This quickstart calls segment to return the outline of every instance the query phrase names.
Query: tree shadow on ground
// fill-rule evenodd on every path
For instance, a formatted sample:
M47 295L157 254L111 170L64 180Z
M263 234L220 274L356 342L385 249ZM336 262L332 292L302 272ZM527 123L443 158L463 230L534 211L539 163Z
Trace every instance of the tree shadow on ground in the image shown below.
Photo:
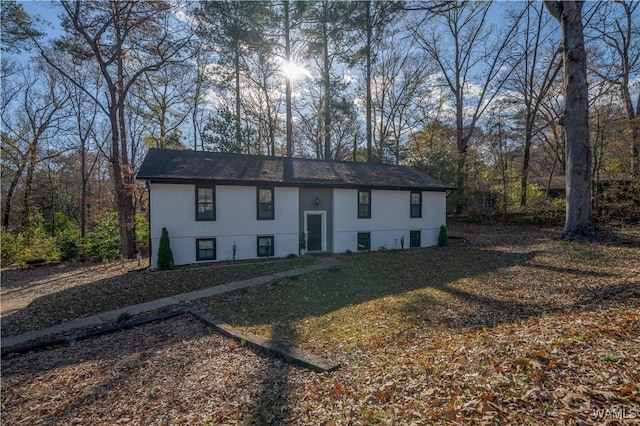
M269 362L263 372L260 392L256 398L253 409L248 416L249 419L248 424L262 425L277 425L286 424L285 418L289 407L289 395L290 391L289 376L290 368L283 368L277 363ZM272 340L281 341L295 335L295 331L288 322L276 324L273 328Z
M640 284L636 281L620 282L614 273L589 273L573 266L563 267L543 264L537 258L541 252L527 249L528 244L517 240L512 243L519 249L510 252L477 245L470 247L460 243L451 247L358 254L339 256L343 264L331 270L312 273L295 278L284 279L271 284L216 297L196 303L200 309L235 326L254 326L270 325L271 338L291 344L300 343L300 325L303 321L357 308L372 301L380 317L391 316L411 326L444 326L456 331L494 326L501 323L514 323L555 310L597 305L607 300L620 302L640 297ZM288 370L280 368L277 363L267 363L261 376L260 389L248 414L252 424L283 424L289 402L290 388ZM536 270L551 274L558 280L551 286L540 288L531 298L521 289L522 285L536 287L533 283L515 283L512 290L507 289L511 273L527 274L512 268L531 268L530 277L536 277ZM607 286L567 288L561 278L569 276L586 281L594 277L611 281ZM555 302L534 295L553 295L554 290L571 296ZM496 279L498 273L503 287L492 292L492 280ZM370 316L351 318L354 322L370 321ZM123 356L116 354L96 354L95 358ZM125 354L136 350L132 347L123 349ZM373 325L362 323L363 328ZM352 316L361 312L354 310Z
M102 422L123 421L116 412L105 412L105 407L125 408L126 414L137 416L139 424L152 423L165 424L183 423L172 417L187 414L200 415L214 413L222 418L249 418L256 412L254 424L277 424L282 415L287 399L288 373L292 367L283 366L283 362L261 354L246 355L250 350L215 333L197 319L186 314L163 322L156 322L140 328L38 352L34 352L3 360L2 366L3 390L3 408L5 419L16 419L17 404L24 404L22 411L32 414L37 407L37 418L44 424L58 424L81 420L85 422L96 419L96 412L103 414ZM255 394L255 408L250 403L243 407L235 401L219 410L217 406L208 408L208 392L192 394L192 381L210 380L202 376L208 373L215 377L204 387L215 390L220 384L220 391L212 400L219 402L233 401L238 397L234 390L234 386L260 389L254 393L244 389L242 395ZM205 410L189 412L194 399ZM229 405L242 407L242 411L229 414ZM130 411L127 407L127 397L136 401ZM221 362L229 362L237 368L219 367ZM113 401L124 396L125 400ZM35 387L38 392L31 394ZM238 368L247 365L247 369Z
M307 319L323 317L349 307L356 307L378 300L382 301L374 307L381 318L397 317L409 326L428 327L433 326L450 328L454 333L493 327L505 323L518 323L541 315L575 309L595 309L605 304L640 300L640 283L616 272L581 269L579 263L562 266L546 263L539 250L525 250L532 242L513 241L514 252L492 249L482 245L408 251L393 253L370 253L339 257L344 264L334 269L253 289L241 295L230 295L210 300L202 305L204 309L236 326L257 327L271 325L271 338L297 344L301 325ZM276 398L280 407L287 407L287 386L281 386L286 377L279 377L277 381L265 383L261 398L274 401L272 386L283 390ZM371 322L354 328L354 333L375 325ZM509 283L512 275L531 279ZM260 423L264 418L258 413L255 422ZM371 321L372 316L354 320ZM501 282L494 287L497 274ZM354 308L354 315L361 311Z
M637 297L637 292L633 291L634 283L621 283L617 272L581 269L578 262L566 265L548 264L537 256L542 253L537 250L522 251L517 240L512 242L520 249L511 252L480 247L458 246L382 253L378 252L339 256L343 264L334 270L319 272L234 294L225 295L199 303L202 309L236 326L256 327L266 324L286 324L280 328L291 333L304 319L322 316L340 309L390 297L404 299L391 305L383 303L376 307L382 316L388 312L410 321L427 307L442 308L443 315L431 315L432 323L447 326L454 324L468 326L490 327L502 322L516 322L553 310L597 303L606 295L620 300ZM285 334L278 337L294 344L298 336ZM443 301L433 296L439 292L451 296L451 301ZM591 286L592 279L599 284L603 280L607 285Z

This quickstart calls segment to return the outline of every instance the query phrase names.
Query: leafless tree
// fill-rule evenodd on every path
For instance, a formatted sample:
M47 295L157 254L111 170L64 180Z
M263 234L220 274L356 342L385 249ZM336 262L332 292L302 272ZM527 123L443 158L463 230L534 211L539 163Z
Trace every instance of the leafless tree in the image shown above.
M51 68L39 64L34 67L30 67L24 70L22 84L19 91L15 92L12 100L16 102L13 108L9 108L9 99L3 99L2 122L6 132L3 136L3 167L6 160L12 159L15 169L4 200L2 225L5 229L9 226L12 204L12 200L23 173L25 174L21 221L22 226L26 226L31 216L34 174L37 166L40 162L46 159L41 152L42 145L45 140L54 136L59 129L60 123L64 117L64 108L68 100L68 96L60 90L59 77Z
M437 65L443 81L443 88L450 94L454 110L458 156L457 163L457 186L461 191L465 186L465 157L479 121L492 101L497 97L520 57L511 53L511 44L516 34L521 15L515 19L499 34L489 26L488 19L491 2L449 2L447 8L428 10L413 32L418 45L427 57ZM460 214L464 207L464 200L460 199L456 207L456 213Z
M374 145L376 153L376 160L382 162L386 156L390 156L397 165L403 157L401 152L406 144L406 138L410 130L421 120L420 113L421 99L428 88L428 83L426 78L429 73L429 67L424 61L417 57L411 46L410 40L403 40L401 35L387 39L388 47L380 53L380 58L373 70L372 87L372 103L374 115Z
M93 99L101 89L99 82L99 74L94 71L91 64L73 66L69 62L59 64L67 69L70 75L86 89L81 89L69 79L62 79L62 83L69 97L69 106L71 113L69 118L72 123L70 133L77 142L77 146L74 147L79 156L80 188L80 205L79 220L81 237L85 238L88 227L88 219L90 215L90 197L91 189L90 184L94 171L99 164L108 135L100 131L101 127L99 120L100 113L98 105ZM94 96L90 97L85 91L88 87L94 91Z
M595 45L600 45L600 49L593 49L594 55L589 68L601 79L617 88L624 106L629 128L629 152L631 160L631 174L640 178L640 92L635 102L632 96L633 77L640 73L640 2L635 2L618 0L614 2L605 2L599 4L590 26L594 36L589 39Z
M140 108L136 108L136 112L144 120L147 136L145 142L148 147L165 148L184 148L180 138L182 125L190 115L191 104L184 102L188 92L193 92L195 83L189 80L190 76L186 64L164 66L161 70L152 74L144 74L136 83L132 92L132 97L140 100Z
M515 66L514 71L505 88L513 90L516 100L521 104L520 115L523 122L523 152L520 179L520 206L526 206L527 200L528 177L530 166L532 145L536 134L536 123L542 103L553 85L561 69L562 64L555 40L549 30L549 16L544 11L542 5L534 2L528 2L518 7L525 9L522 29L518 34L516 45L522 56L522 60Z

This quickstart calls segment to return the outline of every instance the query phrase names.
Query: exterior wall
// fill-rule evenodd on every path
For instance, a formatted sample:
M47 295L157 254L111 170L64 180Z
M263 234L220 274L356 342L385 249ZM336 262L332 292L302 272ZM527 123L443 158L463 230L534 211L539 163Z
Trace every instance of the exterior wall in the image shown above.
M446 224L446 194L442 192L422 191L422 218L410 218L410 191L376 190L371 190L371 219L359 219L357 213L357 197L358 191L354 189L334 189L334 228L333 251L338 252L343 252L347 250L357 251L357 232L370 232L371 238L371 250L376 250L383 246L389 249L401 248L401 239L404 235L404 247L408 249L410 241L410 231L421 230L421 247L436 245L440 226Z
M151 183L150 188L150 210L152 215L150 227L152 264L157 265L157 253L162 226L168 229L175 265L196 263L196 238L216 238L216 260L231 260L233 256L233 244L236 243L236 260L257 258L257 235L274 235L274 256L284 257L292 253L298 253L299 231L298 198L298 188L276 187L274 193L275 220L257 220L257 190L255 186L229 186L217 185L215 191L216 221L195 221L195 184L165 184Z
M410 191L371 190L371 219L357 219L357 189L348 189L275 187L274 196L275 220L257 220L257 198L255 186L216 186L216 221L195 221L195 184L167 184L151 183L150 188L150 209L152 215L150 227L152 264L157 265L157 253L162 226L168 229L175 265L196 263L196 238L216 238L216 260L232 260L234 241L236 246L236 260L257 258L257 235L274 236L274 257L284 257L292 253L298 254L299 236L304 226L304 211L326 211L326 250L332 252L357 251L357 232L371 232L371 249L376 250L383 246L389 249L399 248L404 235L404 247L409 248L411 231L421 230L421 247L436 245L440 226L446 224L446 196L444 192L422 191L422 218L410 218ZM315 197L320 198L320 206L315 206Z

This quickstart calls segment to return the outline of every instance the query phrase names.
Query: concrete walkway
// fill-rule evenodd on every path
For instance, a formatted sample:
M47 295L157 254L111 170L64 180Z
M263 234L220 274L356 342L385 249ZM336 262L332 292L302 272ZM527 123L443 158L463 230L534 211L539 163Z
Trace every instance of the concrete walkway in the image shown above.
M122 315L136 315L176 305L190 304L191 301L214 296L239 289L252 287L288 277L297 276L314 271L330 269L340 264L334 257L318 257L319 263L314 265L257 277L245 280L227 283L204 289L180 294L126 307L81 318L49 327L13 336L2 336L1 343L3 350L20 345L30 341L66 333L77 329L99 327L116 321Z

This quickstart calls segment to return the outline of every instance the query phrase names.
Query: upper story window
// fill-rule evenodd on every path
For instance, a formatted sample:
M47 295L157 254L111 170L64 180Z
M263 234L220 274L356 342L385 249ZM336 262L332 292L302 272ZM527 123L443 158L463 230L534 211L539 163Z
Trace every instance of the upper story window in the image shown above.
M410 218L422 218L422 191L411 191L410 196Z
M358 190L358 218L371 218L371 190Z
M257 220L274 220L274 188L257 187Z
M216 219L215 208L215 185L199 184L196 187L196 221L212 221Z

